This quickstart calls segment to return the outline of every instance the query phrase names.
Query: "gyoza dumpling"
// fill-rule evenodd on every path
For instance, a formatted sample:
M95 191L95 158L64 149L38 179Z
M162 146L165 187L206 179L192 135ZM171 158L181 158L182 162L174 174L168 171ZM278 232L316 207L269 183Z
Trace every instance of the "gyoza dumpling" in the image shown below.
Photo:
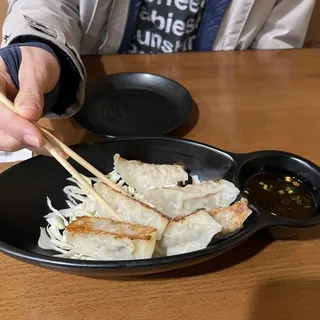
M200 209L211 210L215 208L229 206L236 198L240 191L232 183L225 180L220 180L216 182L210 180L201 183L189 185L182 187L178 187L161 188L149 190L145 197L147 201L169 217L175 217L188 214Z
M221 231L221 225L213 219L207 211L203 210L199 210L186 216L175 218L171 220L164 233L161 241L157 243L157 249L159 254L168 256L190 252L202 249L206 247L215 235Z
M252 210L248 207L248 203L247 199L243 198L242 197L241 201L235 203L231 206L227 207L223 207L214 209L209 212L216 221L221 224L222 228L221 233L222 234L230 233L242 228L244 221L249 217L252 212Z
M86 217L82 217L69 224L64 233L66 242L73 247L72 254L80 254L91 258L95 260L127 260L151 258L154 251L156 239L156 231L153 227L148 227L116 221L106 218Z
M176 164L172 165L160 164L152 164L144 163L140 161L132 160L130 161L123 158L117 153L114 157L114 167L124 181L130 186L135 188L139 194L145 194L149 190L155 188L161 188L171 186L176 186L180 182L184 182L188 180L188 174L181 165Z
M119 192L114 190L108 186L102 183L95 183L94 188L108 203L119 215L123 220L127 222L134 223L146 226L150 226L156 228L157 232L157 240L161 239L162 234L169 222L170 218L166 216L160 212L134 199ZM101 209L101 205L97 204L97 211L99 216L105 216L112 218L108 213Z

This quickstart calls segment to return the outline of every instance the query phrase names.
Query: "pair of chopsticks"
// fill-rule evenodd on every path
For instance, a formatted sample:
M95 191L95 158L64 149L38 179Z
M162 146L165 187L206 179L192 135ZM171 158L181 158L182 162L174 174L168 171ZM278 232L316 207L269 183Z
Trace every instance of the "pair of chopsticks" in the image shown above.
M103 174L89 163L77 154L71 149L48 131L48 130L36 123L34 123L41 131L43 133L45 140L45 144L44 146L49 153L70 173L79 184L88 194L92 195L101 206L105 210L114 216L117 220L121 221L123 220L118 214L106 201L67 160L59 153L59 149L61 150L71 158L77 162L86 169L99 179L110 187L119 192L126 194L124 190L110 180ZM15 112L14 106L12 102L5 96L0 92L0 102L1 102L12 111Z

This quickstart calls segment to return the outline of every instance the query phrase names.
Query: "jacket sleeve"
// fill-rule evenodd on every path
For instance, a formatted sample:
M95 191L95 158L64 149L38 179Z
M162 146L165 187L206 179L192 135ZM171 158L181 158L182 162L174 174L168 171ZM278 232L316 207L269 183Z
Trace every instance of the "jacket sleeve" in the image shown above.
M60 49L64 54L74 65L78 71L81 79L74 103L67 108L66 112L62 115L58 115L50 112L46 117L57 118L70 117L76 113L83 104L86 75L85 69L81 60L79 52L80 47L81 35L79 12L79 0L9 0L8 14L3 25L3 32L2 47L22 41L33 41L37 40L52 44Z
M252 49L282 49L299 48L303 47L310 19L316 0L277 0L277 2L260 31L258 33L251 46Z

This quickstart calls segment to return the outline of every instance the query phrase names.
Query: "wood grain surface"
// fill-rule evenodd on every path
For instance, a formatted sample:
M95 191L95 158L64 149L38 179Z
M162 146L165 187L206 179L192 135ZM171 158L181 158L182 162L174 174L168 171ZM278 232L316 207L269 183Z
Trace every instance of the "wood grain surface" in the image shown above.
M19 262L0 254L0 320L27 320L48 319L52 320L113 319L164 319L279 320L320 320L320 227L305 230L290 240L274 240L265 232L261 232L233 250L209 262L190 268L166 274L133 279L111 280L84 278L50 271ZM160 74L177 80L190 91L197 106L189 123L174 134L210 144L222 149L238 152L246 152L264 149L280 149L299 154L320 165L320 136L319 132L320 108L320 49L302 49L304 50L210 53L188 53L172 55L88 57L84 59L91 78L108 73L128 71L143 71ZM42 120L42 124L60 131L64 134L66 142L70 144L97 138L80 128L72 120L56 121ZM0 164L0 171L5 170L10 164Z

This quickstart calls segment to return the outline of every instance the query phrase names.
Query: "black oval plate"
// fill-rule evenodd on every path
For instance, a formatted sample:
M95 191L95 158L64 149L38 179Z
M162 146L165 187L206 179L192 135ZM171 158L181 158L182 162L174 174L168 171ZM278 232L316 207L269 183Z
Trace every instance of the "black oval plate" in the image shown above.
M120 73L105 76L97 79L89 83L86 92L86 99L84 105L74 118L80 125L89 130L100 135L107 136L155 136L167 134L181 126L188 118L191 113L192 107L192 99L188 91L178 83L170 79L157 75L145 73Z
M304 227L312 226L320 223L320 214L309 219L296 221L275 216L263 210L252 207L255 211L247 220L241 230L227 238L212 243L205 249L189 253L166 257L141 260L119 261L88 261L65 259L53 257L50 252L40 249L37 245L40 226L45 226L45 220L43 216L49 212L45 198L49 196L54 206L61 209L66 207L63 189L68 183L66 179L69 175L54 158L40 156L18 164L0 175L0 251L21 260L44 267L71 273L96 277L129 276L163 272L193 265L212 258L236 246L254 234L257 230L269 226ZM214 179L225 178L232 181L242 190L243 181L249 173L254 172L257 163L263 164L264 159L269 162L271 157L273 166L276 162L275 159L280 159L280 163L286 163L297 171L303 170L304 175L310 175L310 181L315 187L316 198L318 202L317 213L320 209L320 169L310 162L297 156L281 152L267 151L242 155L230 154L207 145L191 141L173 138L160 137L156 138L133 138L104 140L92 143L75 146L74 150L101 171L107 173L113 169L113 154L118 153L129 159L138 159L142 161L153 163L172 163L182 161L192 174L196 174L202 179ZM91 177L81 166L71 161L77 170Z

